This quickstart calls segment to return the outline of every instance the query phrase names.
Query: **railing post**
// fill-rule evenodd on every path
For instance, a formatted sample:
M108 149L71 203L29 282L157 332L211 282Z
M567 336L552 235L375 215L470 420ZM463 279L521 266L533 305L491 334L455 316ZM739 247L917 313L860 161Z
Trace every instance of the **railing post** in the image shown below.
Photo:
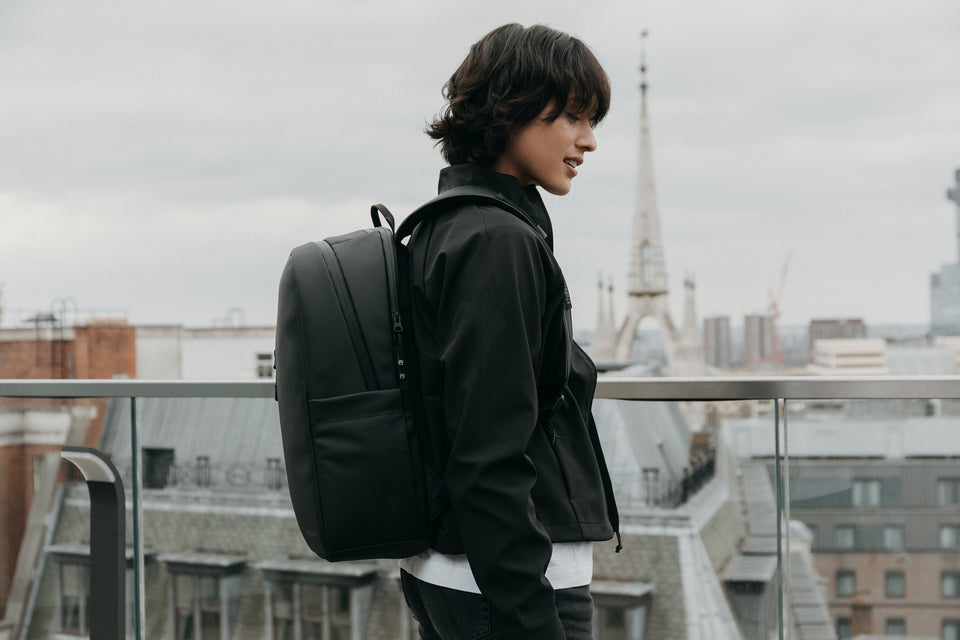
M98 604L96 614L89 617L90 640L121 640L125 635L125 500L121 478L113 464L98 450L85 447L63 446L61 456L75 465L85 477L90 496L90 600Z
M138 640L143 640L144 636L143 629L145 613L144 595L145 591L144 562L143 535L142 486L142 452L139 442L139 430L137 422L137 397L131 397L131 426L132 502L134 582L134 605L133 609L134 623L134 637Z
M784 640L784 585L782 531L783 494L782 487L780 451L780 408L783 400L775 398L774 403L775 425L775 454L776 514L777 584L778 636L779 640Z

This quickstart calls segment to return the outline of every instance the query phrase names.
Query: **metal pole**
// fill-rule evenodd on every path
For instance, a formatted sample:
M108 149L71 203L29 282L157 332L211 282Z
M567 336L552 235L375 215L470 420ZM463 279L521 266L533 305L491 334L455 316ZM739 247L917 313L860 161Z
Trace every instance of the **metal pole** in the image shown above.
M782 536L781 515L783 507L783 498L781 474L780 447L780 437L779 424L781 399L774 399L775 417L775 469L776 499L777 503L776 518L777 562L777 594L778 616L778 640L784 640L784 617L783 594Z
M138 640L144 640L143 628L145 616L144 603L145 584L144 569L142 491L142 452L139 444L137 416L137 397L130 397L131 415L132 483L133 557L134 579L135 584L133 613L134 617L134 637Z
M790 596L791 592L791 579L790 524L791 520L790 511L790 473L788 431L788 404L785 399L782 405L783 431L783 457L784 497L783 502L786 527L784 539L784 545L786 549L786 563L784 567L784 582L786 586L787 598L786 616L787 622L787 636L793 638L792 608Z

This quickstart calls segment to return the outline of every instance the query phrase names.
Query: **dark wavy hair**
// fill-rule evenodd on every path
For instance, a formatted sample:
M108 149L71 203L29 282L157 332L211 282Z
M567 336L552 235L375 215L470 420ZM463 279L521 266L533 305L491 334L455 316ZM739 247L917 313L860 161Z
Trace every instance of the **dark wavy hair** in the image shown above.
M590 112L591 124L595 126L606 116L610 101L610 86L608 77L595 56L581 40L546 26L537 25L526 28L518 24L506 24L490 32L473 45L465 59L444 86L443 94L448 102L437 119L426 128L426 133L438 141L445 159L452 165L470 161L489 167L505 151L511 136L553 104L547 120L552 121L565 112L572 111L578 114Z

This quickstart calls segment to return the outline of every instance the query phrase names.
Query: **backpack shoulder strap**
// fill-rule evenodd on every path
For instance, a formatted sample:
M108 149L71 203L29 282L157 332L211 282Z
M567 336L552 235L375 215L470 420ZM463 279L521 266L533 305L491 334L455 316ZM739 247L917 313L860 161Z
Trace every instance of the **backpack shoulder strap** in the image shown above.
M547 234L527 213L502 196L492 194L488 189L474 186L462 186L446 190L414 211L405 218L398 228L395 241L399 243L412 234L417 225L424 220L457 206L473 203L482 203L498 207L516 216L535 229L542 238L546 239Z

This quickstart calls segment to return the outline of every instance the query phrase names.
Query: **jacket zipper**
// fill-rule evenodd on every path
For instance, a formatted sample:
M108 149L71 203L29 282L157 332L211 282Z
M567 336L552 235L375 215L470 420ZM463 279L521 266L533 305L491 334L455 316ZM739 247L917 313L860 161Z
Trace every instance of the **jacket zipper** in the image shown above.
M552 420L548 418L547 422L548 430L547 434L550 440L550 444L566 491L567 500L574 515L578 522L581 520L575 506L571 501L572 493L572 488L565 468L560 458L558 451L558 445L557 441L562 439L557 434L556 428ZM557 402L561 402L566 398L562 393Z

